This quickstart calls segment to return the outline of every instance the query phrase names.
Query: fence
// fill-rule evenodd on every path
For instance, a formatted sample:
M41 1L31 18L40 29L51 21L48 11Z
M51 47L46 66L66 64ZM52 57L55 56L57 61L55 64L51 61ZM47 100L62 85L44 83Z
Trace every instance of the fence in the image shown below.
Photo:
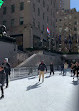
M38 67L22 67L20 68L13 68L11 69L11 73L10 80L13 80L20 79L32 76L37 76L38 74ZM60 68L61 67L58 66L54 67L54 70L59 70ZM49 70L49 66L47 66L47 71L49 74L50 68Z

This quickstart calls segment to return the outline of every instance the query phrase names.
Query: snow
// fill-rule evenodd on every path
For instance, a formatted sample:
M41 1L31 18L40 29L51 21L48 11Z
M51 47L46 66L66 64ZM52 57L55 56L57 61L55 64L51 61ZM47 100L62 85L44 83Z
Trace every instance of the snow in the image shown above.
M9 87L6 89L4 89L5 95L5 97L1 100L0 101L0 107L1 111L79 111L78 109L79 101L78 102L79 96L79 87L78 83L75 78L74 82L72 82L73 77L70 77L70 73L68 71L67 76L65 76L59 75L60 72L58 71L56 71L54 76L49 77L49 73L45 74L45 78L43 83L42 84L42 79L39 83L38 80L38 76L34 76L23 79L12 81L9 82Z

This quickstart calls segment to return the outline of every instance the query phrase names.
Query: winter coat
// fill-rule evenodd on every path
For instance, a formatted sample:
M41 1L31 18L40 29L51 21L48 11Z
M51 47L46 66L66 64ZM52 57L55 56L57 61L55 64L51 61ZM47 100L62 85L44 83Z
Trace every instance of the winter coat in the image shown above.
M3 63L4 68L6 75L10 75L11 68L9 63Z
M4 85L5 77L4 69L1 71L0 69L0 84L3 86Z
M53 64L50 64L50 70L53 71L54 69Z
M44 63L40 63L42 64L39 64L38 70L43 71L46 69L47 72L47 68L45 64Z
M67 69L68 68L68 64L66 62L64 65L64 69Z

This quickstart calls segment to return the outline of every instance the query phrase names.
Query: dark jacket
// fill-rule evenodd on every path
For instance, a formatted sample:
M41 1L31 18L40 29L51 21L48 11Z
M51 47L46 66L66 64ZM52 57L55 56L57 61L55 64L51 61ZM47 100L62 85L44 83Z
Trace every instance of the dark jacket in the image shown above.
M44 63L40 63L42 64L39 64L38 70L43 71L46 69L47 72L47 68L45 64Z
M53 71L54 69L53 64L50 64L50 70Z
M1 83L3 87L5 79L5 74L3 69L1 72L0 70L0 85Z
M10 75L11 68L9 63L3 63L4 69L6 74L9 75Z

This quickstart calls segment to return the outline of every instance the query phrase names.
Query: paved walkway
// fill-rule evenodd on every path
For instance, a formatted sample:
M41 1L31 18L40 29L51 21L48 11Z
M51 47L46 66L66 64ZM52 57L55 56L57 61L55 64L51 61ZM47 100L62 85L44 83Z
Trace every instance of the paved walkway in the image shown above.
M5 98L1 100L0 101L0 107L1 111L79 111L79 84L76 80L76 77L73 83L72 81L72 77L70 77L70 73L67 73L67 76L65 76L59 75L59 72L55 72L55 75L50 77L49 78L49 73L46 74L45 77L44 83L40 82L38 82L38 77L31 77L24 79L12 81L9 84L9 88L5 89Z

